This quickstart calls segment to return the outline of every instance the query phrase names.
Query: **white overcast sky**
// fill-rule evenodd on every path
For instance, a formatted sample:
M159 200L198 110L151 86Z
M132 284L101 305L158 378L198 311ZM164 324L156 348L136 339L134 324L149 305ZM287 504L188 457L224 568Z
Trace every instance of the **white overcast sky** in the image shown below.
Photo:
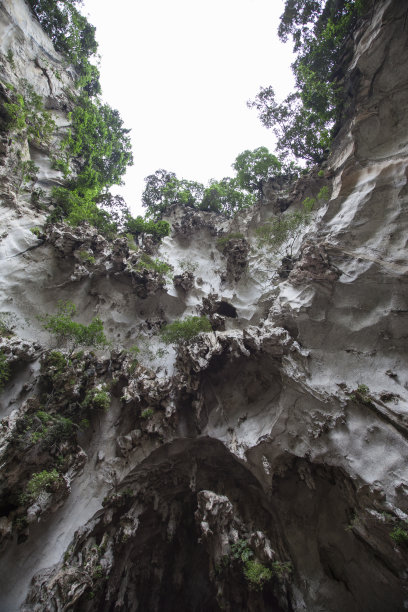
M278 97L283 98L293 88L291 44L283 45L277 37L277 28L285 0L115 0L84 0L83 12L97 29L96 33L101 57L101 81L104 99L121 113L125 127L131 128L134 163L125 176L126 185L117 191L123 195L134 214L142 214L141 199L145 177L160 168L175 172L178 177L207 183L209 179L234 175L231 165L238 154L245 150L263 146L274 149L273 132L262 127L255 110L247 108L246 101L255 96L261 86L273 85Z

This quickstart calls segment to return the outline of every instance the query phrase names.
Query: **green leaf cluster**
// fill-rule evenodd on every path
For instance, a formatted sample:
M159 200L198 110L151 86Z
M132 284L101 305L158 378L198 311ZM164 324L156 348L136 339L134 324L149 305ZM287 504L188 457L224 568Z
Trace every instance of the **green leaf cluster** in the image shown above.
M10 377L11 372L10 371L10 366L9 364L6 356L2 350L0 350L0 391L2 390L8 381Z
M169 276L172 270L172 266L169 264L156 258L152 258L146 253L142 252L138 261L136 265L136 269L141 270L146 269L157 273L163 276Z
M232 233L222 236L221 237L217 239L217 247L221 250L223 250L228 245L230 241L244 238L243 234L239 232L235 232L237 233Z
M12 322L15 317L12 313L5 311L7 312L0 312L0 337L9 338L14 334L13 330L14 326Z
M100 410L106 410L110 407L111 399L110 393L108 392L106 388L91 388L87 393L85 397L84 401L82 405L83 408L88 408Z
M4 108L6 112L7 129L13 131L21 132L26 131L28 142L45 143L49 144L56 127L50 112L45 110L43 104L41 96L36 93L31 85L27 81L23 80L21 86L21 93L16 92L14 87L7 88L8 92L9 102L4 102Z
M273 250L278 249L284 242L289 241L288 250L290 255L294 244L300 232L301 228L310 222L311 217L310 212L316 200L310 198L303 207L303 209L280 215L272 221L265 224L256 229L256 233L258 237L260 246L267 245Z
M400 545L404 544L408 544L408 532L407 530L400 527L395 527L391 533L390 532L390 536L395 543Z
M183 179L178 179L174 173L161 169L145 178L146 186L142 196L142 205L147 208L147 214L155 218L159 217L173 204L179 204L205 211L215 212L231 217L238 211L251 206L256 202L257 194L262 194L262 186L265 181L275 176L292 178L296 175L298 170L294 164L285 164L263 146L252 151L247 150L239 155L232 166L236 173L235 177L226 177L220 180L211 180L207 186L196 182Z
M68 61L76 67L78 75L78 85L86 88L90 95L100 94L99 73L98 68L90 63L90 59L97 52L98 46L95 37L95 29L78 10L75 5L82 4L81 0L26 0L44 30L52 40L56 49L67 57Z
M237 182L240 187L249 191L261 190L263 182L267 179L275 175L279 175L282 170L282 162L274 155L270 153L266 147L260 147L252 151L246 150L236 157L233 167L237 174Z
M209 332L213 330L209 321L206 317L190 316L182 320L177 320L172 323L168 324L161 329L160 334L162 341L166 344L176 344L176 345L194 340L201 332Z
M55 468L49 471L46 470L33 474L31 478L28 482L26 486L26 494L30 497L32 501L36 500L42 492L49 491L52 489L53 485L59 481L60 477L58 472Z
M137 238L139 236L145 234L149 234L159 241L164 237L170 235L170 225L167 221L160 220L156 222L151 219L147 219L141 216L134 218L128 214L125 218L125 231Z
M70 343L72 351L79 346L89 346L100 347L107 345L107 340L103 330L103 323L99 317L93 318L90 324L86 325L73 321L72 318L76 311L76 306L71 302L59 302L57 314L53 315L47 314L41 317L44 329L55 335L59 344Z
M27 431L30 431L30 438L33 443L41 442L44 448L51 448L55 445L72 438L75 433L76 426L71 419L58 415L53 415L39 409L33 417L27 418Z
M122 183L122 177L127 167L133 163L129 133L124 127L118 111L101 101L100 96L99 70L92 62L98 47L95 37L95 29L79 11L77 7L81 0L28 0L28 4L44 30L50 37L56 49L64 55L67 61L75 67L77 75L76 87L81 91L77 97L72 96L73 108L71 115L71 127L62 142L61 150L52 152L53 167L62 172L66 183L53 190L53 211L49 218L50 222L66 218L71 225L77 225L84 221L88 222L108 237L114 237L119 229L118 219L99 206L99 200L107 195L107 190L113 185ZM13 94L14 98L6 108L10 128L23 130L28 125L29 136L34 133L43 140L55 130L54 122L44 125L45 119L52 117L39 111L41 98L31 90L29 104L21 94ZM36 117L43 118L42 125L33 124L31 119L32 109L37 109ZM123 200L122 212L128 212Z
M87 221L106 234L113 234L118 228L117 224L108 212L98 207L98 201L103 191L115 184L122 184L121 178L129 165L133 164L129 130L123 127L123 122L118 112L97 99L92 100L83 92L71 114L72 125L62 143L63 149L76 166L76 176L68 181L67 186L55 188L52 195L57 207L52 216L53 220L64 216L71 225L77 225L83 221ZM54 162L67 170L67 162L63 156Z
M244 565L243 572L245 577L249 584L249 587L254 590L261 591L264 587L265 583L270 581L273 576L272 570L259 562L255 560L247 560Z
M338 129L345 106L346 96L344 90L342 66L345 62L346 47L359 18L368 12L373 0L286 0L285 6L278 32L281 39L285 42L291 35L297 57L292 66L295 77L296 91L292 93L281 103L277 102L273 88L269 86L261 89L254 101L250 101L248 105L257 109L261 120L265 126L273 129L278 139L277 147L283 154L303 159L310 163L320 163L327 155L331 141Z

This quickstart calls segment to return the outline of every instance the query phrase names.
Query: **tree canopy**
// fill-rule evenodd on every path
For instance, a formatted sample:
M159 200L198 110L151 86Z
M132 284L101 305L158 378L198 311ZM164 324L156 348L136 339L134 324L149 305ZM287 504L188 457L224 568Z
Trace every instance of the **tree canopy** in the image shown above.
M285 164L274 155L270 153L266 147L260 147L252 151L247 150L240 154L232 165L236 173L235 177L225 177L220 180L211 179L207 186L197 182L177 178L175 173L160 169L153 174L145 178L146 186L142 196L143 206L147 208L147 213L154 218L158 218L167 210L169 206L176 203L200 210L219 213L228 216L232 216L238 211L253 205L262 191L263 182L275 176L293 176L299 170L292 164Z
M359 18L366 14L373 0L287 0L278 31L280 37L285 43L291 36L297 57L292 66L295 77L296 91L292 93L281 103L277 102L272 86L262 88L254 100L247 104L257 109L261 120L265 126L273 129L278 139L277 147L284 155L303 159L310 163L320 163L327 155L331 141L338 128L346 101L346 97L341 80L342 74L342 58L345 52L347 42Z

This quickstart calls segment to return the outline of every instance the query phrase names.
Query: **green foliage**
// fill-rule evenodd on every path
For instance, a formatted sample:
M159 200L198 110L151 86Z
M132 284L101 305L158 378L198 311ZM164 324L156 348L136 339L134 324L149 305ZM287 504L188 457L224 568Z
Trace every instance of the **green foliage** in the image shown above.
M135 267L140 270L146 269L157 273L163 276L171 276L172 266L169 264L156 258L154 259L147 254L143 252L140 257Z
M142 196L142 205L147 208L147 214L155 218L160 217L171 204L179 203L185 206L195 207L200 199L201 200L204 188L202 184L192 181L188 181L183 179L179 180L173 172L169 172L163 169L159 169L153 174L145 178L146 186Z
M369 388L368 386L364 384L359 384L357 388L357 392L361 394L362 395L367 395L369 392Z
M408 544L408 532L407 530L400 527L395 527L391 533L390 532L390 536L395 543L400 545L407 544Z
M243 189L250 191L262 191L263 182L275 175L281 173L282 168L282 164L275 155L271 154L266 147L260 147L252 151L246 150L237 157L233 165L234 170L238 173L236 179L239 186Z
M222 250L228 245L231 240L239 239L243 239L244 237L245 236L241 233L237 232L235 233L231 233L221 237L217 239L217 247L221 250Z
M71 116L72 125L62 144L67 156L73 158L77 167L77 175L68 182L67 186L54 188L52 193L56 209L51 216L51 221L65 217L70 224L77 225L83 221L87 221L109 237L113 236L118 230L118 218L98 206L100 199L107 203L107 195L101 196L102 192L114 184L122 184L121 178L127 167L133 163L129 131L123 127L123 122L118 112L97 99L92 101L83 93L79 98ZM54 161L66 175L69 171L69 162L62 156ZM128 209L121 197L110 199L126 213Z
M12 313L8 312L0 312L0 337L7 338L11 337L13 334L14 325L12 323L13 318L16 318Z
M43 448L50 449L64 441L72 438L75 434L76 426L71 419L58 415L53 415L41 410L36 412L33 419L29 419L28 426L31 431L30 436L32 442L36 443L41 441Z
M317 196L317 199L320 201L326 201L329 199L330 195L330 190L328 186L323 186L320 190Z
M256 230L260 246L267 245L274 250L278 249L285 243L287 243L286 250L288 255L292 254L293 247L301 232L303 226L310 222L310 210L314 203L314 199L306 199L302 210L298 210L280 215L271 222L267 223Z
M91 388L87 393L85 397L84 401L82 405L84 408L88 408L100 410L106 410L110 407L111 399L110 393L104 388Z
M48 491L52 490L52 487L59 481L60 476L55 468L50 471L44 470L38 473L33 474L26 487L26 493L32 500L36 500L42 492Z
M81 171L74 184L78 190L107 188L114 184L121 184L121 178L127 167L133 163L129 133L130 130L123 128L123 122L117 110L112 109L109 105L104 104L97 99L93 101L82 93L71 115L72 126L64 140L63 145L74 158L80 158Z
M30 6L45 32L49 35L56 49L65 55L70 62L76 67L78 75L78 85L87 89L90 96L100 93L99 74L97 68L90 63L89 58L95 54L98 46L95 37L95 28L79 12L74 5L80 3L82 0L27 0Z
M83 250L79 252L79 256L82 262L91 264L95 264L95 257L85 250Z
M272 127L278 138L278 149L286 155L293 155L313 163L319 163L327 154L332 138L336 133L346 97L342 90L341 59L347 42L359 17L367 12L372 0L286 0L285 8L278 31L280 38L285 41L292 35L297 58L292 66L295 76L297 90L291 94L280 104L276 101L273 87L262 88L254 101L247 104L257 109L262 123L267 127Z
M35 165L35 163L31 160L27 160L19 164L22 173L22 182L27 183L31 181L35 181L37 172L39 171L39 167Z
M273 574L277 576L279 580L284 580L288 579L293 570L292 565L290 562L284 562L276 561L272 563L271 567Z
M56 369L57 372L62 372L70 365L70 361L62 352L58 351L52 351L48 356L48 365Z
M90 324L86 325L72 321L72 318L76 311L76 306L71 302L58 302L58 307L57 314L53 315L47 314L41 317L44 329L55 335L59 344L68 342L71 346L71 351L80 346L91 346L98 347L107 345L107 340L103 331L103 324L99 317L93 318Z
M42 231L38 226L35 226L31 228L30 227L30 231L38 238L40 238Z
M206 317L190 316L182 320L177 320L163 327L160 333L162 341L167 344L178 344L190 341L194 339L202 332L209 332L213 330L209 321Z
M243 570L244 575L249 584L250 589L261 591L263 588L266 582L268 582L272 579L273 575L272 570L259 562L254 560L249 560L245 562Z
M14 54L12 50L10 49L7 51L6 58L10 65L12 69L15 69Z
M134 218L129 214L127 213L124 227L126 232L137 237L143 234L151 234L158 242L164 237L170 235L170 225L167 221L160 220L156 222L145 218L141 216Z
M2 350L0 350L0 391L2 390L8 381L10 377L10 366L7 360L6 356Z
M40 143L44 142L49 144L52 135L56 128L56 125L50 113L44 109L41 96L36 93L31 85L26 81L22 81L22 93L17 93L11 88L9 96L11 102L5 102L4 106L7 116L7 129L19 132L26 131L28 141L33 142Z
M235 542L231 547L230 551L230 555L229 555L231 559L245 563L253 557L253 552L246 540L240 539Z
M67 178L71 173L71 169L68 158L61 156L55 156L52 161L52 168L56 170L58 170L63 173L64 178Z
M100 199L109 197L106 191L113 184L121 184L121 178L129 165L133 164L129 132L124 126L118 112L97 98L100 91L98 68L90 63L90 58L96 53L95 28L80 14L75 5L81 0L27 0L44 30L51 38L57 50L64 54L68 61L75 66L78 78L76 85L82 91L74 101L75 105L71 114L71 127L62 142L61 150L52 152L54 168L60 170L67 181L64 185L54 188L52 193L54 209L48 220L54 221L66 218L70 224L77 225L84 221L88 222L109 238L114 237L119 228L118 219L98 205ZM48 142L55 127L50 114L43 110L40 97L30 89L28 97L14 92L10 94L12 100L5 105L9 127L20 131L27 128L28 138Z
M299 92L291 93L281 105L276 102L274 90L271 86L260 90L254 101L248 102L248 106L258 110L261 121L265 127L272 128L278 139L277 148L285 155L292 155L299 159L303 159L310 163L320 163L325 157L331 141L331 132L329 123L322 118L317 112L304 107Z
M306 197L302 204L303 204L304 210L308 213L310 213L313 209L316 203L316 199L311 197Z
M133 346L129 348L128 352L130 359L130 368L133 372L137 366L139 362L139 356L141 351L139 347L135 345L133 345Z
M141 418L146 420L150 418L154 413L154 410L149 408L145 409L141 412Z
M178 204L209 212L215 212L230 216L242 209L253 205L256 199L255 194L244 191L236 178L224 178L219 181L211 180L206 188L200 183L183 179L178 179L174 173L161 169L145 178L146 185L142 198L142 203L147 209L147 214L157 219L173 204Z
M227 216L231 216L238 211L251 206L255 203L256 199L255 195L251 193L246 193L239 188L239 184L237 180L232 178L224 178L220 181L211 180L209 186L204 189L203 195L201 203L198 203L198 208L201 210L221 213Z

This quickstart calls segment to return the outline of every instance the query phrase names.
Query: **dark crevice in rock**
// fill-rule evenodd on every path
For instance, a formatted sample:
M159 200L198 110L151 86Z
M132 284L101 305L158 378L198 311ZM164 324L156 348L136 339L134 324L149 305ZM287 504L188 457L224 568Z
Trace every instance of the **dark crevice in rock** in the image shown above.
M229 302L221 301L216 304L216 308L215 313L220 315L223 316L231 318L237 318L238 314L236 309L233 305L228 303Z

